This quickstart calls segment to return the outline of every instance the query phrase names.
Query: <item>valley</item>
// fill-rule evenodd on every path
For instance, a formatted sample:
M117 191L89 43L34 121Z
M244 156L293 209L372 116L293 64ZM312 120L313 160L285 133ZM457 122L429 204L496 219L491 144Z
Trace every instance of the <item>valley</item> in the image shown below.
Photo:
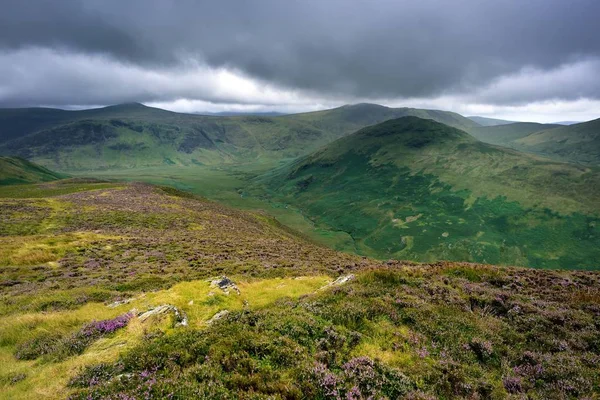
M453 113L362 104L309 113L278 116L203 116L174 113L137 104L128 104L93 110L77 111L44 110L37 126L28 126L22 112L2 111L8 126L25 126L33 132L16 139L3 133L0 151L17 153L70 176L96 178L111 181L138 181L175 187L244 210L263 211L316 242L339 251L382 259L392 258L419 261L453 260L547 268L598 268L591 260L597 259L600 173L595 165L570 164L508 149L543 132L593 131L593 122L568 126L518 123L485 126ZM360 129L371 124L389 132L361 137ZM581 145L594 138L582 135ZM587 151L595 154L594 146L586 146ZM43 110L29 110L35 116Z
M321 1L2 0L0 19L0 400L600 400L600 2L592 0L483 1L479 0Z
M537 397L544 398L577 398L597 393L598 326L600 235L598 203L600 172L597 166L563 162L476 140L474 130L452 114L361 105L322 112L272 117L275 121L257 123L253 116L224 117L216 126L227 126L221 143L207 130L205 117L174 115L129 104L101 111L102 118L44 122L44 129L4 141L1 149L30 157L42 166L18 157L4 157L0 190L0 362L0 391L11 400L36 397L80 399L163 398L334 399L356 395L419 399ZM293 139L273 145L267 137L286 128ZM305 137L297 126L309 126L320 135ZM407 113L454 121L455 127ZM512 125L496 125L498 132L516 132ZM537 134L525 128L518 140Z

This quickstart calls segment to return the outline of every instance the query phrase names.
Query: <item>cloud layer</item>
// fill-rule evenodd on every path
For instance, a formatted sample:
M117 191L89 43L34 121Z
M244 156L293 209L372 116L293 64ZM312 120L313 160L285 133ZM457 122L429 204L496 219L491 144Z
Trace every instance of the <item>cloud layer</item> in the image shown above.
M410 104L452 103L452 110L471 107L522 108L536 104L586 102L593 104L600 99L600 23L600 2L593 0L541 0L488 2L475 0L367 1L329 0L190 1L41 0L19 1L7 0L0 18L0 106L51 105L98 105L132 101L173 104L300 110L366 100Z

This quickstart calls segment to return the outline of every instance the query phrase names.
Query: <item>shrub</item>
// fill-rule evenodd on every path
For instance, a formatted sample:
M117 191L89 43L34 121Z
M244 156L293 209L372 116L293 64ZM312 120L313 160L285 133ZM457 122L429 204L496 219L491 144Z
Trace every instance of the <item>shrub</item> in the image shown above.
M32 360L41 356L45 356L56 361L62 360L71 356L83 353L87 347L100 338L113 333L117 330L125 327L133 316L130 312L109 320L94 321L85 325L76 333L69 335L53 335L43 334L31 340L24 343L18 347L15 353L15 358L23 360Z
M44 355L54 352L62 339L61 335L44 333L18 346L15 353L15 357L20 360L32 360Z
M523 392L523 387L521 378L512 376L513 377L506 377L503 379L503 383L504 387L508 393L513 394L519 393Z

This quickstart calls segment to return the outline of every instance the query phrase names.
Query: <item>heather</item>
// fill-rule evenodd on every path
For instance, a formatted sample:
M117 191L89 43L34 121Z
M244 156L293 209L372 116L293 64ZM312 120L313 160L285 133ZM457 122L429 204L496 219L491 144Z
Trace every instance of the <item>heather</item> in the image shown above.
M138 184L111 184L70 180L28 187L25 192L36 196L18 199L16 190L0 200L1 216L0 259L2 279L0 311L0 386L6 398L25 399L33 397L87 399L203 398L260 399L381 399L524 398L541 399L594 398L600 390L597 366L600 356L600 274L592 271L541 270L450 262L421 264L402 261L383 262L341 253L316 245L264 214L238 211L174 189Z
M20 360L32 360L42 356L47 360L59 361L68 357L83 353L90 344L102 337L113 333L119 329L124 328L133 316L133 313L127 313L111 319L98 321L93 321L85 325L78 331L73 334L62 337L45 334L36 337L20 345L15 352L15 357Z
M246 309L234 312L204 329L183 329L168 335L160 333L148 336L136 347L121 355L117 361L89 367L72 380L73 398L115 398L124 393L133 398L155 397L270 398L400 398L505 398L510 395L538 398L582 398L598 392L597 363L600 359L600 310L596 299L579 297L588 292L587 283L598 284L598 277L591 273L571 274L516 270L506 273L500 268L466 265L408 266L398 263L358 273L356 280L295 299L282 299L262 309ZM455 276L462 270L479 279L477 283ZM511 282L520 290L510 289Z

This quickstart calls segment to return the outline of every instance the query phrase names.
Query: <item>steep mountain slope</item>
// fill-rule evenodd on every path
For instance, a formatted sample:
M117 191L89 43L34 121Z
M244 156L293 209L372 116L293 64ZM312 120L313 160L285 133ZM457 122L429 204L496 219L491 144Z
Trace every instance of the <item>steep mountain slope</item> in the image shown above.
M0 185L11 185L21 183L32 183L45 182L60 179L65 177L64 175L56 173L38 165L17 157L8 157L0 156Z
M234 116L224 117L181 114L134 104L128 104L92 110L74 111L39 109L0 111L0 135L0 154L18 155L58 170L86 170L134 168L161 165L183 165L206 164L210 165L250 161L260 159L283 159L304 154L367 125L406 115L417 115L435 119L457 127L476 127L475 123L457 114L440 111L409 109L392 109L378 105L364 104L311 113L273 117L257 116Z
M541 154L568 161L594 165L600 165L600 119L595 120L568 126L562 126L558 128L539 131L514 141L515 147L520 149Z
M374 256L427 261L444 259L557 268L599 267L594 260L600 259L600 208L597 199L600 194L600 170L554 162L477 141L466 133L431 120L405 117L365 128L289 165L262 177L258 183L268 187L274 200L291 203L316 223L349 233L355 239L357 253Z
M593 398L600 385L597 369L600 308L600 274L596 272L528 270L448 262L424 265L405 262L380 262L343 254L311 244L264 215L241 212L168 188L137 184L61 181L32 186L27 192L0 187L0 391L6 399L138 399L268 399L405 398L409 399L520 398ZM449 131L446 143L462 136Z
M560 125L554 124L544 124L524 122L519 122L493 126L487 126L475 128L467 131L473 136L479 140L488 143L499 145L512 147L516 146L515 141L524 137L532 133L544 130L548 130L560 127Z
M482 126L495 126L516 123L516 121L512 121L499 119L490 118L477 116L470 116L466 118L468 118Z

